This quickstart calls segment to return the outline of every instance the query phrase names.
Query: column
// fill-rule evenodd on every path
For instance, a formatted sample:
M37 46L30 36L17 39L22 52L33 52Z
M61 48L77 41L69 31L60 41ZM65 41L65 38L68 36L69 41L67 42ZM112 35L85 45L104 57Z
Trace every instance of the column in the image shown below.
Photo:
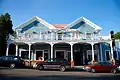
M112 41L110 41L111 53L111 63L114 64L115 64L114 55L113 57L113 52Z
M112 41L110 41L110 45L111 51L111 55L112 61L114 59L113 54L113 52Z
M73 61L73 44L69 44L71 45L71 61Z
M69 44L71 45L71 67L74 67L73 55L73 44Z
M9 44L7 44L6 55L7 56L8 56L9 46Z
M16 52L15 56L18 56L18 44L16 44Z
M92 49L92 63L93 65L95 60L94 57L94 43L93 42L91 43Z
M51 59L53 59L53 45L55 44L51 43Z
M31 50L31 44L27 44L29 45L29 59L30 61L30 56L31 52L30 54Z

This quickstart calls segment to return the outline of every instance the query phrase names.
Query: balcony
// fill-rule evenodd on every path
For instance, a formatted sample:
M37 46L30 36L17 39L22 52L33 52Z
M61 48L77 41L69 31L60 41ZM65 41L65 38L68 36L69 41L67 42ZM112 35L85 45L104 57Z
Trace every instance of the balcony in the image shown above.
M10 39L14 40L18 41L16 40L21 41L76 41L83 40L81 41L92 40L110 40L110 37L108 36L104 37L106 36L103 37L97 34L88 34L74 33L63 33L65 34L61 33L51 32L53 33L47 33L33 34L34 33L30 34L18 34L16 37L10 36Z

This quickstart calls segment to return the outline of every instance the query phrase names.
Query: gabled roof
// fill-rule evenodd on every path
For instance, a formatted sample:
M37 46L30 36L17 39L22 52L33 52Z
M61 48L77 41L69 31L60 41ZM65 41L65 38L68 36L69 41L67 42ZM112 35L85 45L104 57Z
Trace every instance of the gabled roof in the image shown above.
M36 20L40 22L42 24L46 26L51 29L57 29L55 27L42 19L37 16L34 17L26 21L22 24L18 25L19 26L14 29L18 29L19 27L19 29L24 27Z
M52 24L55 28L60 29L61 29L65 28L68 24Z
M70 28L80 22L83 21L92 27L96 30L101 30L102 28L90 21L84 17L81 17L71 23L64 28Z

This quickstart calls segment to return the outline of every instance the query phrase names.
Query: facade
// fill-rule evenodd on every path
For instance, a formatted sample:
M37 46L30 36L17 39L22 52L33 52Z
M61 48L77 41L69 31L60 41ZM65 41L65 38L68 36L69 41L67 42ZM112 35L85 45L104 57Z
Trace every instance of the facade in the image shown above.
M39 61L39 58L42 57L44 61L52 58L65 59L72 62L74 61L74 65L77 66L83 65L87 63L89 61L109 61L114 59L113 51L112 46L112 42L110 36L111 35L105 36L101 36L100 33L102 29L102 28L83 17L81 17L78 19L69 24L50 24L42 19L36 16L28 20L22 24L15 28L16 36L17 37L14 37L10 35L9 37L8 44L7 48L6 55L12 55L21 56L23 59L28 60L35 61ZM120 55L118 52L116 55L116 58L120 59Z

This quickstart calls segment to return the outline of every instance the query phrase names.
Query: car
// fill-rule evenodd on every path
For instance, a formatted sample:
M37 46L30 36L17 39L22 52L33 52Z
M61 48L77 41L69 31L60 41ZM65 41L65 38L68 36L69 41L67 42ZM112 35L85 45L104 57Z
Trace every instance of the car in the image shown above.
M118 70L120 71L120 66L118 66Z
M88 65L85 65L83 68L83 70L90 72L94 72L92 73L99 72L109 72L116 73L118 71L117 66L117 65L112 64L108 62L96 62L96 63Z
M37 69L41 70L46 69L58 69L63 72L64 71L67 69L70 69L71 67L71 63L64 59L65 60L57 59L48 59L47 61L39 62L36 63L37 67Z
M18 56L3 56L1 57L0 58L0 67L6 67L13 68L24 67L25 65L24 59L23 61L22 58Z

